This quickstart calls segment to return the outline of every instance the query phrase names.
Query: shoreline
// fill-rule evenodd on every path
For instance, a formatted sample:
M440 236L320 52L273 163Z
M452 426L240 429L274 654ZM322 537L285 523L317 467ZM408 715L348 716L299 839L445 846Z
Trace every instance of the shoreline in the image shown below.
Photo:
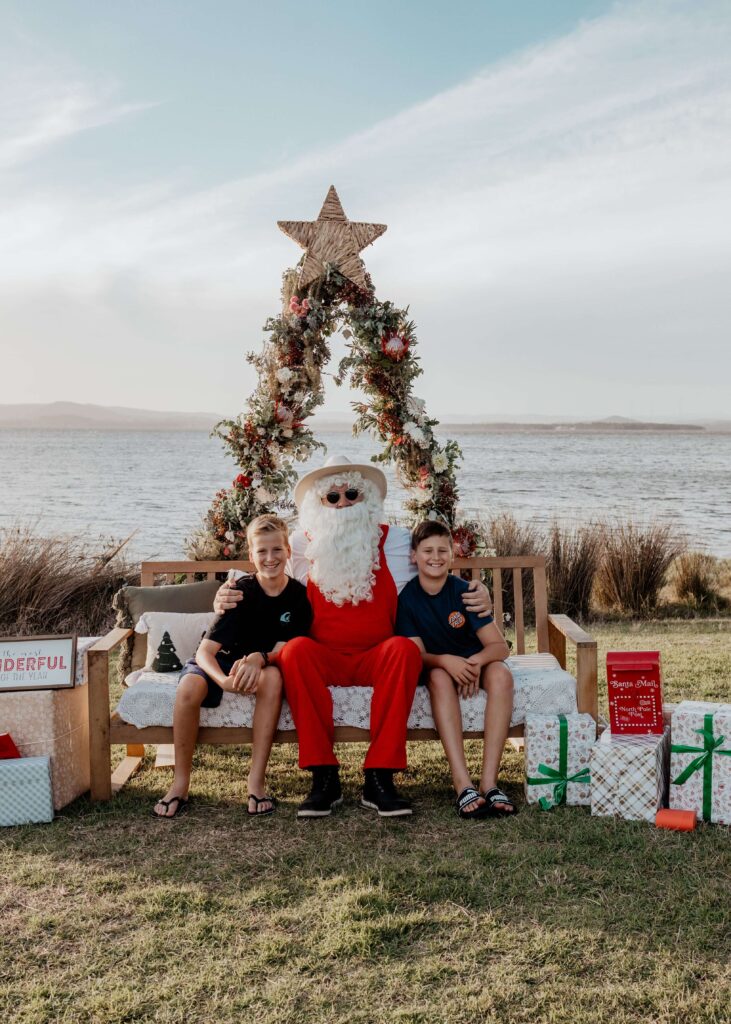
M437 423L434 429L437 434L489 435L494 434L576 435L617 435L662 434L705 436L731 436L731 428L689 424L659 424L641 423L619 426L590 423L571 424L475 423L451 423L446 421ZM211 434L214 424L210 427L194 425L154 424L132 424L118 425L85 423L72 425L45 423L0 423L0 432L46 433L110 433L114 434L135 433L182 433ZM312 423L314 434L350 434L352 426L348 423Z

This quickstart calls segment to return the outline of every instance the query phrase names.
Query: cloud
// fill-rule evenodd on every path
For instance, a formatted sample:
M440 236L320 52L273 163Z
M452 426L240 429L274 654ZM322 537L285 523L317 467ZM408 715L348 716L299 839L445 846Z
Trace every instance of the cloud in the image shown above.
M37 159L53 148L81 133L109 124L155 105L150 103L127 103L114 100L115 88L110 84L92 84L80 78L73 78L36 63L24 64L6 54L0 66L0 172L5 172Z
M132 190L89 180L81 190L13 186L12 204L0 208L0 275L12 292L13 328L27 338L37 329L31 307L43 293L86 338L96 318L135 358L142 354L157 373L176 338L188 353L200 345L231 366L239 348L257 344L263 318L275 308L281 271L297 259L299 251L275 229L275 220L314 217L330 182L336 183L350 217L387 222L390 230L364 255L381 294L410 305L418 324L426 373L421 383L431 408L476 411L610 412L687 415L726 407L719 387L707 384L731 368L715 350L730 328L725 283L716 268L729 261L731 138L731 13L725 3L625 3L561 38L510 57L465 82L364 131L270 171L191 192L178 180L144 182ZM33 92L23 112L18 105L6 160L29 160L70 135L130 114L133 109L76 80ZM200 400L179 366L175 384L199 408L239 404L253 380L243 365L236 383L211 382ZM623 366L660 379L667 401L634 382L617 389ZM705 388L703 401L692 407L691 385ZM137 404L156 403L152 386ZM109 401L131 401L131 396L114 392ZM688 343L694 344L694 366L688 367ZM520 388L498 386L518 376ZM439 391L449 381L449 398Z

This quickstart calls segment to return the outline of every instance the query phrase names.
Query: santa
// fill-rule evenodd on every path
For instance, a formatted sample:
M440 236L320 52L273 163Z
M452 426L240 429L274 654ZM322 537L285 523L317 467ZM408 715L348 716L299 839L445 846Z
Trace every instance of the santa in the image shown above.
M363 767L365 775L361 805L389 818L412 814L411 803L396 790L393 773L406 768L407 722L422 666L421 653L410 639L394 635L398 594L416 570L410 559L410 534L407 529L385 525L384 502L387 489L385 473L371 464L353 464L345 456L333 456L320 468L302 475L293 494L299 513L299 527L292 535L291 575L305 584L314 615L310 635L290 640L277 656L299 741L299 766L312 773L311 791L298 810L299 818L327 817L342 801L339 765L334 749L333 706L329 686L373 686L370 714L370 742ZM476 580L464 600L471 611L486 615L490 610L489 594ZM218 592L215 608L219 613L233 606L243 596L226 582Z

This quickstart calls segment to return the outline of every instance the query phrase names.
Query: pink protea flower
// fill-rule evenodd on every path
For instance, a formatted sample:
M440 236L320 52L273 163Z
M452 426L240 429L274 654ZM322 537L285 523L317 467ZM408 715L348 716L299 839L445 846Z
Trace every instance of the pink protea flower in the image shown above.
M453 531L453 543L454 555L457 557L470 557L474 552L476 548L476 538L474 534L468 527L461 526Z
M394 362L399 362L404 358L408 350L409 344L408 340L397 334L393 333L385 335L381 338L381 348L383 353Z
M287 427L292 427L294 420L294 414L290 408L278 401L275 406L275 418L277 422Z

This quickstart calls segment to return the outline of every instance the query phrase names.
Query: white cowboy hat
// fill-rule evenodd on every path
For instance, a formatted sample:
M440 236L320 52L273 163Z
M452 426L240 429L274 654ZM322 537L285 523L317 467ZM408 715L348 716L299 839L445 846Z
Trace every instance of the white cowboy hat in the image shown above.
M371 464L354 464L347 457L340 455L330 456L321 468L310 471L302 476L296 485L294 491L294 501L299 509L307 492L317 480L331 476L337 476L339 472L345 473L356 472L375 483L384 499L387 491L387 483L385 475L382 471Z

